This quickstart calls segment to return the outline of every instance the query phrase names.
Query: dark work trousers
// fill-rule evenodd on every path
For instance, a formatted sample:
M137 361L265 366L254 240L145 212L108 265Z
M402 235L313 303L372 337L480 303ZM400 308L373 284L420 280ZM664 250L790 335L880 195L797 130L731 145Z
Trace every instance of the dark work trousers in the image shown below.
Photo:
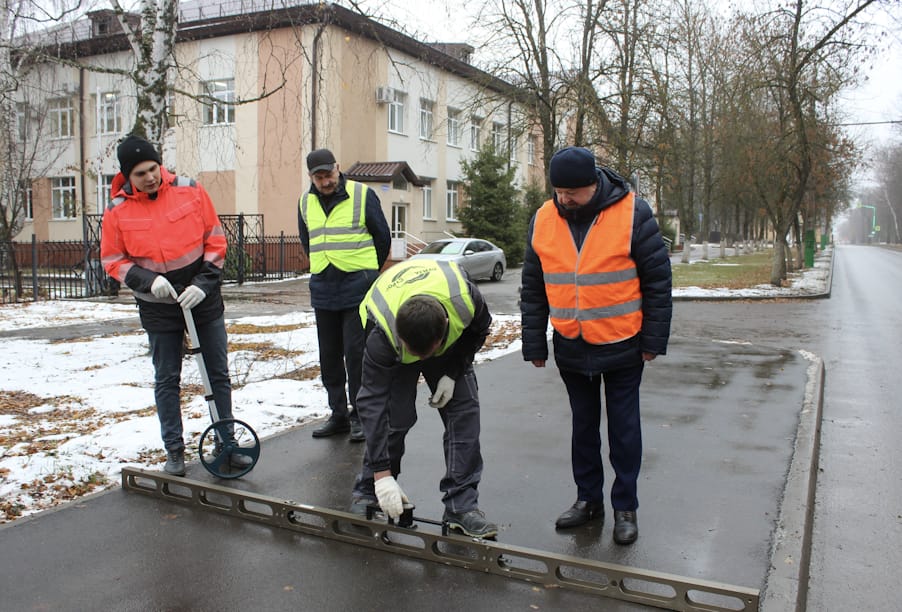
M315 315L320 359L321 379L327 392L329 405L334 419L356 418L356 398L360 383L365 336L358 308L335 310L315 309ZM349 400L351 409L349 414Z
M438 411L444 425L443 446L446 471L439 484L439 489L444 493L442 500L448 512L463 513L478 508L478 491L483 465L480 447L480 411L477 382L473 368L469 366L457 381L452 398L443 409L426 408ZM421 370L432 395L444 371L439 358L397 367L397 374L392 380L389 400L390 422L388 446L392 475L397 479L401 472L401 460L404 453L406 436L417 420L415 400ZM375 498L373 472L370 466L368 453L364 453L363 468L354 487L353 496Z
M180 399L180 385L185 337L185 332L155 332L147 331L155 372L154 394L164 445L168 452L182 450L184 446ZM196 326L199 344L213 393L213 398L220 419L232 418L232 405L227 350L227 337L223 316L215 320Z
M640 395L639 391L644 364L606 372L600 375L589 376L561 369L560 374L568 392L572 416L571 460L574 479L577 486L577 499L587 501L603 501L604 478L601 451L601 388L603 384L607 419L609 458L615 474L615 479L611 488L611 503L614 510L633 511L638 508L637 483L642 457L642 444L640 418Z

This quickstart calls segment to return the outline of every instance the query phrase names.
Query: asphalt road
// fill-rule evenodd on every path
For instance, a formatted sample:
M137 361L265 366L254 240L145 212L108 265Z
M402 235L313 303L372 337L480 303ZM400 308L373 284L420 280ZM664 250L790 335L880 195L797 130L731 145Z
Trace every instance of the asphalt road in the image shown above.
M842 247L837 250L831 299L676 303L671 352L649 367L643 387L646 457L640 489L640 540L627 550L610 545L610 525L571 534L555 533L552 520L571 500L566 434L567 413L555 369L536 370L525 366L516 354L479 367L486 467L481 505L502 527L502 540L548 551L764 589L771 574L773 544L787 535L774 533L776 514L793 491L784 489L803 401L808 355L821 356L827 368L808 589L801 589L809 610L898 610L902 605L891 577L900 565L900 480L893 467L900 464L898 398L902 393L902 364L895 345L902 334L902 254L871 247ZM120 491L113 491L0 528L0 609L142 610L151 609L418 609L455 610L598 609L599 601L591 596L545 589L281 532ZM267 440L265 456L252 474L234 486L327 507L344 508L361 449L340 440L312 441L306 428ZM441 514L436 483L441 471L438 421L426 407L409 441L405 488L426 517ZM270 287L262 299L252 285L228 290L229 317L297 309L303 280ZM500 283L479 283L494 312L515 314L519 271L510 270ZM636 605L602 601L603 610L635 610ZM189 469L189 478L211 479L196 463Z
M831 299L761 303L750 301L709 303L699 302L676 302L674 334L806 351L819 355L825 363L825 388L808 591L808 610L844 612L850 610L887 611L902 610L902 595L894 581L902 564L902 483L898 468L902 463L899 435L902 430L902 353L899 349L902 330L902 252L871 246L838 246L835 256Z

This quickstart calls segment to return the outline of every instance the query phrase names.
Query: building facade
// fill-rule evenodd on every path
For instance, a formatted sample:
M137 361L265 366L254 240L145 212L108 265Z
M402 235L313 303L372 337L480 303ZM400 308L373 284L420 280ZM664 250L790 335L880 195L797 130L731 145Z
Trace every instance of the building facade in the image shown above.
M425 44L334 4L312 4L264 10L266 5L245 0L239 4L181 2L176 57L167 104L168 126L162 145L164 165L175 173L197 178L210 193L219 214L264 214L266 234L297 233L297 200L310 186L304 159L309 151L324 147L333 150L343 172L377 190L397 241L428 241L449 234L463 235L457 212L466 205L460 161L471 159L481 147L490 145L510 158L520 187L542 180L541 142L516 89L468 64L469 46L456 44ZM20 105L23 135L46 139L49 149L40 172L31 179L27 221L18 239L62 240L82 238L82 215L103 212L117 168L116 143L131 130L136 112L134 58L113 12L99 11L55 36L55 49L65 63L45 63L32 73L33 89L23 88Z

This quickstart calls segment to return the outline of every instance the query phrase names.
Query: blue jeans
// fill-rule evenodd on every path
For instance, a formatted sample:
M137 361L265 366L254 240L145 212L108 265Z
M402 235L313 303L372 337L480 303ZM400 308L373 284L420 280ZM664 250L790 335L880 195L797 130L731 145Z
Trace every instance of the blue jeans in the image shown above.
M589 376L565 370L559 372L568 392L572 415L571 459L578 500L591 501L603 501L603 488L604 480L600 433L602 404L601 400L602 382L605 400L609 457L615 476L611 489L611 503L614 510L634 510L638 508L637 483L642 457L642 442L640 416L640 386L644 363L637 366L608 371L600 375Z
M155 373L155 384L154 391L158 417L160 421L162 439L167 452L182 450L184 446L180 399L180 383L185 333L181 332L153 332L147 331ZM214 320L197 326L198 339L213 393L213 397L220 419L232 418L231 387L228 367L227 338L223 316Z

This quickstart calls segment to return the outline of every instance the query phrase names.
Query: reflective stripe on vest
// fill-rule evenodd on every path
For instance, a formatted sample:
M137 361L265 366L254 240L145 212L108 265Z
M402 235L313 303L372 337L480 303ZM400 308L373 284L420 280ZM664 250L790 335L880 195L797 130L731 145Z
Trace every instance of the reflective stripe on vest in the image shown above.
M309 247L310 271L315 274L321 272L330 264L345 272L372 269L378 269L378 259L372 236L367 230L365 222L365 199L368 187L354 181L346 181L346 189L350 196L335 205L327 217L317 196L310 192L299 200L300 212L307 226L309 234Z
M430 295L440 302L448 314L449 328L445 341L435 355L441 355L459 338L463 331L473 320L475 308L463 274L456 263L424 260L409 260L393 266L384 272L371 287L360 306L360 315L364 326L369 318L382 328L403 363L407 364L419 361L420 357L410 354L396 338L396 315L401 306L411 297L418 295Z
M533 231L532 246L541 261L552 326L565 338L580 338L592 344L615 343L632 337L639 333L642 324L641 293L635 263L630 256L634 209L634 195L630 193L618 202L600 212L592 224L578 251L567 221L560 216L553 201L549 200L538 211Z

